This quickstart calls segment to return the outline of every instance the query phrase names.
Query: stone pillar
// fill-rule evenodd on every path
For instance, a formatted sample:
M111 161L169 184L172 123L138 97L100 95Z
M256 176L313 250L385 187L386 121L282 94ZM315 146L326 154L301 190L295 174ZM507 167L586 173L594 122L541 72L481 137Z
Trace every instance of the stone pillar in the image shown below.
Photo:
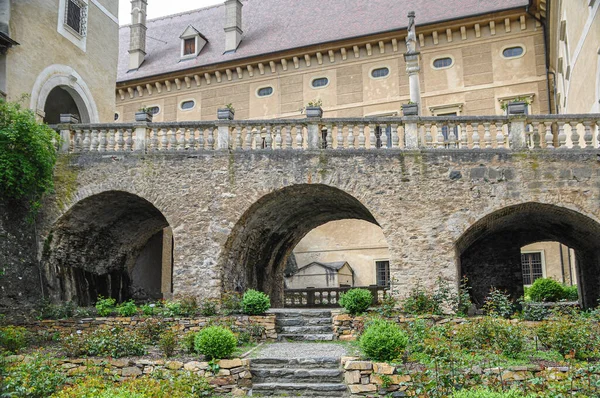
M135 137L135 141L133 151L146 151L147 141L147 135L149 130L147 124L143 123L145 124L140 124L136 125L135 132L134 131Z
M61 114L60 117L61 128L60 129L60 141L58 149L60 153L68 153L70 148L71 142L71 129L70 124L76 124L80 122L75 115L69 114Z
M172 277L173 263L172 259L173 247L173 235L171 227L167 227L163 229L162 265L161 274L162 275L161 282L161 292L164 299L168 299L172 297Z
M525 131L525 122L526 118L525 115L520 115L518 116L512 116L510 122L509 140L510 140L512 149L523 149L527 148L527 143Z
M416 117L406 117L405 119L404 128L405 134L404 138L405 142L405 149L416 149L419 147L419 143L417 119Z
M146 22L147 0L131 0L131 15L132 19L130 29L129 63L129 70L135 70L139 68L143 62L146 54L146 29L147 31Z
M320 131L319 126L318 119L308 118L309 121L307 127L307 147L310 151L310 149L320 149L319 143L319 139Z
M227 150L230 149L231 144L230 143L230 128L229 124L219 124L218 126L217 149L223 150Z
M411 102L419 105L419 116L421 109L420 76L419 77L420 69L419 60L420 54L417 50L415 23L415 14L412 10L408 15L409 21L408 28L408 33L406 39L407 52L403 55L406 63L406 69L409 79L410 98Z

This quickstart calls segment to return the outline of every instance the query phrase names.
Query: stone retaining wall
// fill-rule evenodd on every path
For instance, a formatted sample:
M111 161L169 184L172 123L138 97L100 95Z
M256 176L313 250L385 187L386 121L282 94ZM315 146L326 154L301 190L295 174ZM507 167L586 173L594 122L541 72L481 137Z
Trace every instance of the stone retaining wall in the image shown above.
M407 370L403 365L395 366L385 363L359 360L353 357L343 357L342 362L344 370L344 379L349 388L350 393L354 395L403 397L411 395L418 385L429 381L422 370ZM473 381L477 385L502 384L506 386L528 380L535 380L539 384L541 380L565 380L569 375L570 368L566 367L542 367L534 365L516 366L504 368L490 368L484 369L476 366L461 372L464 377Z
M66 359L56 360L67 376L84 376L98 370L123 378L135 378L157 372L168 374L191 372L206 379L214 388L217 393L230 394L237 396L247 396L252 384L252 378L249 359L234 359L217 361L220 369L216 375L210 371L208 362L189 361L185 363L177 360L168 360L160 359L156 360L142 359L104 359L86 358L84 359ZM27 361L28 357L20 355L6 357L7 362L20 362Z
M78 330L93 330L97 328L118 327L131 330L135 330L147 317L99 317L97 318L69 319L59 320L44 320L28 323L21 325L35 333L43 331L46 333L59 333L62 335L72 334ZM229 323L237 327L242 328L252 325L264 326L265 330L261 338L262 341L273 341L277 339L274 313L261 316L248 316L244 315L212 317L184 318L164 318L154 317L169 325L181 335L190 332L198 331L212 322Z

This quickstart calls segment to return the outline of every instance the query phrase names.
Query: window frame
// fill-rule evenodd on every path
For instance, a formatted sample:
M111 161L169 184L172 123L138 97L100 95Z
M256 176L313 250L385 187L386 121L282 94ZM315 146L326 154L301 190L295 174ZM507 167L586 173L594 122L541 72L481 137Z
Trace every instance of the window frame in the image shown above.
M431 63L430 65L433 70L443 70L452 68L455 64L455 57L449 54L442 54L444 55L439 55L432 58ZM451 60L451 64L447 66L445 66L439 67L435 66L435 62L440 60L444 60L445 59L449 59Z
M155 113L153 113L151 112L152 115L155 116L161 113L162 110L160 106L161 105L155 104L147 106L146 105L146 109L150 110L151 109L156 108L159 110Z
M390 287L391 285L391 273L390 260L388 259L380 259L374 261L375 265L375 284L376 286L385 287ZM380 281L380 271L379 267L380 263L385 263L384 267L384 271L383 273L387 279L385 284L381 284Z
M84 52L87 52L87 40L89 20L89 0L59 0L57 24L57 32L68 40ZM81 8L81 14L80 24L81 28L79 32L70 26L67 22L68 9L70 3L78 3Z
M382 66L378 66L372 67L369 71L369 77L374 80L381 80L389 78L391 75L391 69L388 65L384 65ZM372 74L377 70L382 70L385 69L389 72L384 76L380 76L376 77Z
M178 107L180 111L184 112L188 112L193 110L196 108L197 102L196 100L192 98L187 98L189 99L184 99L180 101ZM189 108L185 109L183 108L183 104L189 102L193 102L193 106Z
M319 76L321 77L316 77L311 79L310 83L310 87L313 89L317 90L326 88L330 85L331 81L329 77L323 76ZM324 85L315 87L314 84L314 82L318 80L321 80L324 79L328 82Z
M195 56L197 53L197 37L198 36L194 37L183 38L183 44L182 57L188 57ZM192 51L186 54L187 44L191 42L192 44Z
M114 118L115 116L114 120L115 122L119 120L121 117L120 112L116 111L114 113Z
M521 273L523 280L523 285L526 286L531 286L535 280L536 279L532 280L530 284L525 284L523 268L523 255L532 254L540 254L540 261L541 265L542 275L536 278L537 279L542 278L546 278L546 267L545 254L544 250L524 250L526 251L521 251ZM531 266L530 269L530 276L533 276L531 272Z
M273 96L274 92L275 92L274 87L269 85L270 86L262 86L257 88L255 92L256 97L259 98L267 98ZM271 91L269 94L265 95L261 95L259 94L261 90L265 89L269 89L270 87Z
M503 46L500 51L500 54L503 59L509 60L513 60L521 58L523 58L527 52L527 48L526 48L525 44L519 43L514 43L512 44ZM506 51L513 48L520 48L524 51L519 55L517 56L505 56L505 51Z

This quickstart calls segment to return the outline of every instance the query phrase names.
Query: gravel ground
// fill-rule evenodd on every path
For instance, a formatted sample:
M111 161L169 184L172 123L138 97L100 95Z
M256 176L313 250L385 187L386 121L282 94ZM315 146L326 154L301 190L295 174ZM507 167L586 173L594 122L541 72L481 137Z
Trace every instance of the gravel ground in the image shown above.
M332 343L274 343L265 345L257 350L252 356L256 358L302 358L325 357L335 357L337 358L348 355L348 351L344 345Z

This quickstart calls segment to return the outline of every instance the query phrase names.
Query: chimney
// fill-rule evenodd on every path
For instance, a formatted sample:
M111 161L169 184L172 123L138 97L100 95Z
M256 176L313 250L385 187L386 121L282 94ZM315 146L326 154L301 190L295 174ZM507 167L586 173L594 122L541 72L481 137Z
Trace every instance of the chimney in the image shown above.
M225 0L226 19L225 28L224 27L226 38L225 49L225 53L230 52L235 52L241 41L243 32L242 29L242 8L243 6L240 0Z
M137 70L143 62L146 54L146 22L147 0L131 0L132 9L131 14L132 19L130 29L129 67L129 70Z

